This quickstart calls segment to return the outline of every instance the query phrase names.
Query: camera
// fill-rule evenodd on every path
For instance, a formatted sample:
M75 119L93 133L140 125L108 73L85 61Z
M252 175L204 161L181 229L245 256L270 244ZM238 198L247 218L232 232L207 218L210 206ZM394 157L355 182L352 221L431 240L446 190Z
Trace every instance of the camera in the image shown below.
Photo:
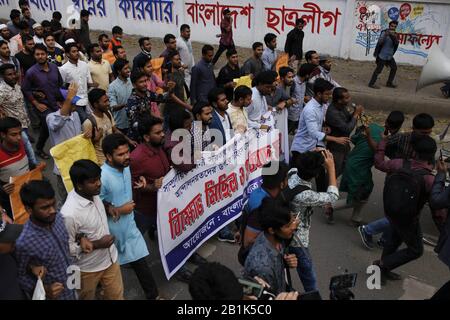
M330 300L351 300L355 298L354 293L349 289L355 287L357 278L357 273L352 274L345 274L332 277L330 281Z

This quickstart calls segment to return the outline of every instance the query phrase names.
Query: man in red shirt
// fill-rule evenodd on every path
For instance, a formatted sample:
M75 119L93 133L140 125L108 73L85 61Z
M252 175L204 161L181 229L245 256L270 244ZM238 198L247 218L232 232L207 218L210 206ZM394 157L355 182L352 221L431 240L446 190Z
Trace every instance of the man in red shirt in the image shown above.
M235 49L235 45L233 39L233 35L232 26L233 20L231 16L231 12L228 8L222 11L223 18L220 24L221 34L218 34L217 37L220 38L219 48L214 57L212 63L214 66L224 51L231 49Z

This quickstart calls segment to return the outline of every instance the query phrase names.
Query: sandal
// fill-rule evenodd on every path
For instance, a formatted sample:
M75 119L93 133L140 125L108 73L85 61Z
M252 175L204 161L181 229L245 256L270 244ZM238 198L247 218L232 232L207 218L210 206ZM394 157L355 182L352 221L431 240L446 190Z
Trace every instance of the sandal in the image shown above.
M42 150L37 150L36 154L41 158L45 160L51 159L50 158L50 157L47 153Z

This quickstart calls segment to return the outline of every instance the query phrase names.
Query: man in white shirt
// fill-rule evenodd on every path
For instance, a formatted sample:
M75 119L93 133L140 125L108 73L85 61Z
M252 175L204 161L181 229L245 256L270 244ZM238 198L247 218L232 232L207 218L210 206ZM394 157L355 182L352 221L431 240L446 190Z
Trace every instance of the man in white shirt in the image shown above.
M78 87L77 97L81 98L77 101L77 108L76 110L79 115L82 124L88 117L88 113L91 113L88 107L88 89L94 86L90 71L86 62L80 60L79 51L78 47L76 43L68 43L65 48L65 53L69 61L59 68L60 73L64 84L76 83Z
M270 128L266 125L261 125L261 120L263 115L269 111L269 108L265 96L269 95L275 90L276 84L275 84L278 74L273 71L262 71L254 80L256 86L252 88L252 102L247 109L248 117L248 127L253 128L267 130Z
M40 23L37 23L32 26L34 34L33 38L36 45L37 44L44 44L45 46L44 35L44 29Z
M186 67L185 72L185 82L188 87L190 87L191 77L191 71L195 63L193 52L192 44L190 39L191 31L190 26L186 24L183 24L180 29L180 36L177 40L177 50L180 54L182 62Z
M101 169L97 164L89 160L79 160L74 163L70 170L70 175L74 188L69 194L66 202L61 210L69 236L69 243L70 253L74 258L81 271L81 290L79 291L80 299L85 300L95 300L97 285L101 284L103 291L103 299L108 300L123 300L123 282L120 267L117 262L118 253L114 243L115 237L110 234L106 213L103 203L99 196L101 188Z
M252 102L252 95L253 93L251 89L245 86L238 86L234 92L234 100L229 103L228 107L227 112L230 118L232 126L236 132L241 133L245 133L248 128L248 119L247 108Z

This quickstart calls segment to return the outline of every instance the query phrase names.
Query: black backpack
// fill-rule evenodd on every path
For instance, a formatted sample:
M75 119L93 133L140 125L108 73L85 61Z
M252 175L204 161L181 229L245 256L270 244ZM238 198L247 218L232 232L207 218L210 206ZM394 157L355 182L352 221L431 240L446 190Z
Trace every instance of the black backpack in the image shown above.
M248 223L248 219L250 214L257 214L257 208L251 212L248 211L247 205L245 205L242 212L242 217L240 227L241 240L240 244L240 248L238 252L238 259L239 263L243 266L245 265L245 261L251 249L252 245L247 246L249 247L244 247L244 234ZM281 192L279 196L281 200L285 202L285 203L289 203L293 200L295 196L305 191L311 189L308 187L303 185L299 185L292 189L287 188Z
M428 199L428 195L426 191L424 176L432 174L429 170L424 169L418 170L412 170L410 160L404 160L402 168L386 177L383 193L383 200L385 215L393 222L399 225L408 225L420 216L420 212Z

